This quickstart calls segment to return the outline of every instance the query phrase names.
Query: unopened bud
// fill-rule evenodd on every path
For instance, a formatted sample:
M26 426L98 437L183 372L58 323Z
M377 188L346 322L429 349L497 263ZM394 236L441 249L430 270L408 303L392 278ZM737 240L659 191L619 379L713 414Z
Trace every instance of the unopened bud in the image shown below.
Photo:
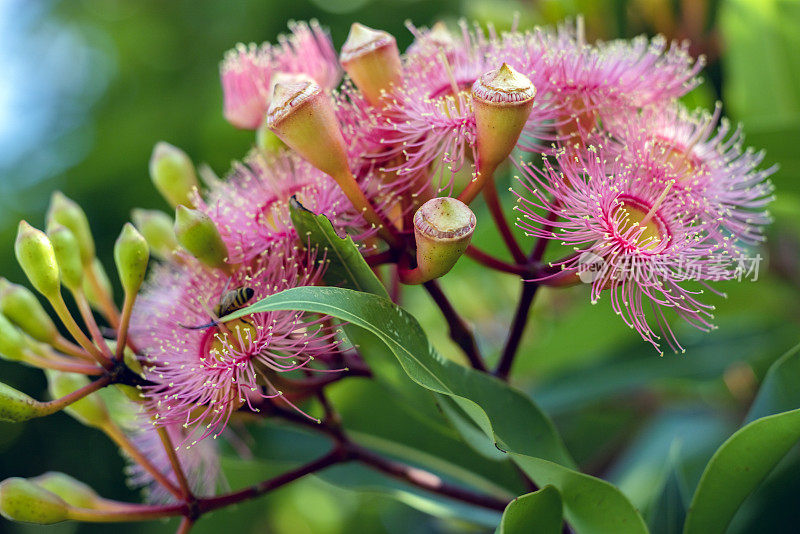
M75 419L85 425L93 427L101 427L109 422L109 414L102 398L96 392L82 398L63 409ZM86 376L77 374L51 370L45 370L48 381L48 388L51 395L54 399L63 397L89 384L89 380Z
M47 415L42 408L40 403L26 394L15 389L3 383L0 383L0 421L11 422L20 422L44 415Z
M366 98L372 105L377 107L383 94L391 92L392 86L399 83L402 75L402 63L395 38L390 34L384 31L375 30L359 23L353 23L350 32L341 52L340 61L343 67Z
M344 139L330 99L313 79L304 75L285 76L275 85L271 104L266 119L268 127L286 144L317 168L337 179L350 173Z
M67 505L82 508L96 508L103 500L90 486L64 473L58 472L47 472L34 478L29 479L29 482L60 497Z
M29 225L26 221L20 221L15 246L15 252L18 263L35 289L48 298L53 298L60 293L60 272L52 244L45 234Z
M161 141L155 145L149 164L150 175L153 183L159 192L172 207L182 205L193 207L193 203L191 199L192 192L199 187L194 165L186 153L180 149L168 143Z
M82 208L75 202L64 195L60 192L54 192L52 196L47 215L47 220L48 226L54 222L62 225L70 230L77 240L80 250L81 260L84 266L88 266L93 260L95 256L95 245L87 217Z
M17 327L0 312L0 358L16 361L24 359L24 354L27 344L24 337Z
M179 205L176 210L176 216L174 228L178 241L186 250L203 263L213 268L227 268L226 260L228 256L228 251L215 224L209 216L197 210L187 208Z
M0 485L0 514L7 519L15 521L39 524L53 524L66 520L68 516L68 504L57 495L27 480L15 477L4 480Z
M36 340L48 343L52 343L58 335L57 327L34 294L27 288L0 278L0 312L23 331Z
M131 223L126 223L120 235L116 241L114 249L114 256L120 282L126 294L135 295L138 291L144 279L149 259L149 248L146 240Z
M269 128L266 122L263 122L256 132L256 146L266 154L276 154L287 149L287 145L271 130Z
M440 277L450 271L469 245L476 225L476 217L468 206L455 198L442 197L432 199L423 204L415 214L413 218L417 251L417 268L420 272L422 282Z
M48 226L47 233L53 246L60 272L63 284L69 289L73 291L81 289L84 276L83 266L78 242L74 234L66 227L56 222L52 221Z
M137 229L147 241L152 255L162 260L169 260L172 256L174 252L179 246L173 227L174 223L171 217L165 213L157 210L133 209L132 214L133 222Z
M108 296L109 300L113 300L113 287L109 278L102 264L99 259L95 258L90 268L99 285L101 290ZM94 286L85 279L83 285L83 289L88 301L93 308L102 311L102 299L96 292Z
M481 76L473 85L472 92L476 121L479 170L491 172L510 155L518 140L532 109L536 90L528 78L505 63L498 69L490 71Z

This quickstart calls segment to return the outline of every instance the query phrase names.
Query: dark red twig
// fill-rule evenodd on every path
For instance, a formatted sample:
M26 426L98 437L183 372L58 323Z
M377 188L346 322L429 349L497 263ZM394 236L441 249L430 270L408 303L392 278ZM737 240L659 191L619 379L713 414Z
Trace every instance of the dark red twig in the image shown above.
M469 360L473 368L486 372L487 369L479 351L476 341L472 332L461 316L455 310L452 305L443 292L440 286L436 280L432 280L422 284L440 309L448 324L450 337L454 342L460 346Z

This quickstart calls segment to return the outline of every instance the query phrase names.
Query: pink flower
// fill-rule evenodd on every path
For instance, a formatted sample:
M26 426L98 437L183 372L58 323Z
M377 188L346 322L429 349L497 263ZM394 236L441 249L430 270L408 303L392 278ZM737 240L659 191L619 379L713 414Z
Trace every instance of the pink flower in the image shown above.
M252 399L277 398L293 406L277 384L292 383L290 372L295 370L326 371L309 366L315 359L323 363L337 345L336 328L331 326L327 318L291 311L257 313L222 324L215 323L216 315L227 315L231 310L215 310L229 292L241 289L251 290L248 304L289 288L319 283L322 272L315 259L290 242L277 242L271 247L248 263L240 265L230 277L217 270L209 270L189 257L180 265L161 265L156 268L136 306L132 323L132 336L144 356L145 375L156 384L146 389L151 409L157 414L157 423L165 426L179 424L191 429L190 435L199 441L209 435L221 433L232 413L245 404L255 410Z
M280 72L292 74L300 73L309 74L322 88L333 89L338 83L341 76L337 55L327 32L314 20L308 24L303 22L290 24L291 36L279 36L277 46L266 42L260 46L240 44L235 48L227 52L220 68L224 100L224 114L226 119L238 128L255 129L260 126L270 104L274 75Z
M187 431L177 424L164 427L176 449L176 454L194 495L202 497L213 496L220 485L224 484L223 475L221 471L219 451L215 440L206 440L194 443L190 446L177 446L187 440ZM138 418L139 427L128 432L134 444L155 467L177 486L178 482L159 434L147 417L142 416ZM160 484L154 480L151 474L137 463L131 463L126 469L129 485L135 488L143 488L146 500L152 503L164 503L174 501L174 497Z
M694 213L711 221L717 221L722 229L747 245L763 241L763 227L771 221L765 208L772 199L773 186L767 178L777 168L757 169L764 157L764 153L742 148L743 135L740 126L734 130L726 119L720 120L721 106L717 106L713 114L700 110L691 113L677 103L667 107L648 107L639 115L613 122L608 126L615 140L608 146L628 163L655 177L675 181L674 190L685 196Z
M687 199L681 191L674 188L674 181L663 177L659 180L636 167L612 160L603 152L590 147L585 156L569 156L563 151L557 155L558 170L547 160L542 171L530 166L521 167L526 179L521 181L529 195L519 195L522 217L517 224L530 235L558 241L574 250L574 254L553 264L591 284L591 301L597 302L604 290L608 291L614 311L658 350L660 338L648 323L645 309L651 308L651 316L673 350L682 349L668 323L664 312L669 309L692 325L702 330L714 328L710 321L713 307L698 301L699 292L688 289L684 283L688 278L706 286L706 281L730 278L734 248L713 238L719 232L714 222L698 218L687 209ZM559 217L554 223L548 216L550 211Z
M237 163L227 180L215 184L207 196L207 200L196 199L199 208L212 218L226 243L232 263L248 261L279 241L298 242L298 236L290 218L289 201L293 195L303 206L316 214L322 214L329 218L339 234L349 233L361 239L373 233L353 207L334 180L297 156L287 152L267 157L254 152L241 163Z

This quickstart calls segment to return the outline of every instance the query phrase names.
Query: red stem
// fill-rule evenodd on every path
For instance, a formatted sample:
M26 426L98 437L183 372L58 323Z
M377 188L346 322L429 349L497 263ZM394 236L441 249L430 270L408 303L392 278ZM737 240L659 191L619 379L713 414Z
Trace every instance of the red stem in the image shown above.
M444 293L436 280L431 280L423 284L436 304L437 304L449 326L449 334L452 340L461 347L473 368L486 372L487 370L479 351L476 341L472 332L463 319L456 311Z
M494 179L489 179L485 185L482 192L488 207L502 237L516 263L522 265L527 264L527 257L520 247L507 221L502 209L499 199Z

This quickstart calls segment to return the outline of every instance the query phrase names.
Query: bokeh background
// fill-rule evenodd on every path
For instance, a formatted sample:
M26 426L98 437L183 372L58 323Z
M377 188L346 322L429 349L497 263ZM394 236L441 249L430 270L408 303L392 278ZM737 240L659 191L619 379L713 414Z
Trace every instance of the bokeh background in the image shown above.
M521 27L552 23L583 12L590 40L661 33L672 39L691 39L693 53L707 55L706 82L685 98L688 105L710 108L719 99L731 120L744 122L747 144L767 150L767 164L780 163L769 246L759 251L763 257L758 280L724 284L728 298L708 297L716 306L719 329L707 335L683 329L678 333L687 346L686 354L657 355L611 313L607 301L590 307L586 288L540 292L515 370L515 380L552 415L584 470L610 478L656 518L654 532L681 520L667 504L669 491L654 495L654 479L675 485L678 495L695 481L713 450L735 429L768 365L800 339L800 29L800 2L793 0L535 0L511 2L492 0L256 0L224 2L204 0L0 0L0 252L0 272L16 283L24 280L13 258L13 239L19 218L41 227L50 193L57 188L81 203L90 216L101 257L109 267L112 243L132 207L167 208L148 182L147 165L153 144L162 139L185 149L198 163L205 162L221 175L253 144L252 133L237 131L222 119L218 66L224 52L238 42L273 41L290 20L319 19L340 47L353 20L394 33L402 49L411 42L404 20L427 26L440 18L452 23L461 17L507 29L518 12ZM323 480L308 480L200 522L193 532L291 533L483 531L454 520L436 519L384 495L335 488ZM24 425L0 424L0 477L34 476L50 469L70 473L110 498L137 499L124 485L123 461L104 437L61 414ZM486 272L465 259L443 282L447 292L474 325L484 350L502 345L519 289L518 279ZM795 532L800 521L800 456L794 450L738 514L731 532ZM174 524L23 526L0 519L2 533L173 532ZM419 319L442 352L457 358L443 323L422 293L408 290L404 303ZM0 380L41 398L46 395L42 373L0 361ZM252 465L232 460L226 463L233 487L257 476ZM295 443L285 436L271 444L276 459L289 463ZM502 255L496 238L479 224L478 241Z

